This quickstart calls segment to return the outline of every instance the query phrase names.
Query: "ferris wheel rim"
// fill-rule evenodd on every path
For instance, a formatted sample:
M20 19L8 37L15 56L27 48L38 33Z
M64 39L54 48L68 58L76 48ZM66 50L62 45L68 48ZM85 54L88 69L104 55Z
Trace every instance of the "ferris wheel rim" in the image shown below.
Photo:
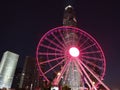
M103 63L105 68L104 68L101 78L102 80L105 74L106 68L106 60L104 54L104 53L101 47L98 43L94 38L94 37L89 34L81 29L75 27L65 26L59 26L61 27L57 27L50 30L46 33L45 33L41 39L40 40L37 47L36 54L36 59L39 71L39 73L41 73L43 77L44 75L42 72L42 69L40 68L38 56L39 54L38 53L40 44L42 41L46 36L47 35L51 33L55 30L63 28L69 28L76 29L83 33L84 33L88 36L96 43L100 50L103 56L104 63ZM48 77L44 77L48 82L50 81L46 78Z

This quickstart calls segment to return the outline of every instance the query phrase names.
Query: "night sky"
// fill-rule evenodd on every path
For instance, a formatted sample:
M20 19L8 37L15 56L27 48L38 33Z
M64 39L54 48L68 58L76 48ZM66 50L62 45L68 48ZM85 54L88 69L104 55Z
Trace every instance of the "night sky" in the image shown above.
M36 48L39 41L42 36L43 35L49 30L56 27L61 26L62 26L63 15L64 9L67 3L72 3L75 9L78 23L78 27L84 30L93 36L98 41L102 48L106 56L107 68L104 82L113 90L120 90L120 51L120 24L119 26L118 22L120 19L119 10L118 10L113 7L117 7L117 3L116 6L112 1L108 0L108 3L107 0L77 0L73 2L71 1L73 0L15 0L17 1L10 0L6 1L2 0L0 2L0 58L2 58L2 54L7 50L14 52L20 55L19 64L18 62L18 67L22 67L23 65L24 60L25 56L31 56L35 57Z

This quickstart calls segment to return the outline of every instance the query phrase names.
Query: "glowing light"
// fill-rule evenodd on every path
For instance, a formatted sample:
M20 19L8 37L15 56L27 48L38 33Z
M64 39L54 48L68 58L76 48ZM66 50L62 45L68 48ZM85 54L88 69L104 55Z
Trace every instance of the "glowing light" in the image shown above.
M69 50L70 55L74 57L78 57L80 53L78 49L75 47L71 47Z
M71 7L73 6L69 5L64 9L67 10L69 8L73 8Z
M94 80L92 83L95 85L95 84Z
M52 86L50 90L59 90L59 88L55 86L53 88Z
M59 72L56 74L59 76L62 74Z

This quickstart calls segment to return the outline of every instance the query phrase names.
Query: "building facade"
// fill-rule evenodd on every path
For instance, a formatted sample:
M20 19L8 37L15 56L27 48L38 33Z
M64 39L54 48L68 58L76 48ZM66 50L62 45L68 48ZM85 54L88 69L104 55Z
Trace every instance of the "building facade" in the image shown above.
M3 55L0 65L0 88L4 88L3 87L7 88L11 88L11 87L13 80L14 75L16 68L19 56L18 54L8 51L6 51Z
M25 88L31 90L35 90L33 89L39 87L39 77L36 65L36 61L35 58L28 56L25 58L25 64L24 62L23 70L21 76L19 87L20 88Z

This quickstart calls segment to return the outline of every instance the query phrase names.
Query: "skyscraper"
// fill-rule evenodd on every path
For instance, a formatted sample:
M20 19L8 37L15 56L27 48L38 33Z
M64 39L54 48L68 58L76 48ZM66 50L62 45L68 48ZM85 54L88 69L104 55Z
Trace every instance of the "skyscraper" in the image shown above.
M4 88L3 87L7 88L11 88L12 83L14 75L18 60L19 56L18 54L8 51L6 51L3 55L0 65L0 88Z
M68 86L73 90L82 90L80 88L84 87L84 81L82 79L83 77L79 72L77 68L77 67L74 62L70 62L69 67L66 71L65 75L62 82L63 82L63 85L67 85ZM65 9L64 13L63 22L63 26L70 26L77 27L77 22L75 14L74 9L71 5L68 5ZM78 37L75 33L71 32L67 33L65 36L66 44L69 45L71 44L70 39L73 40L74 37L75 39L76 40L72 43L77 43L78 41ZM65 78L68 73L67 79L65 79Z
M30 89L30 90L35 88L38 87L39 87L39 80L38 73L36 65L36 61L35 58L28 56L25 58L25 63L24 64L22 73L20 81L19 88L23 88Z

